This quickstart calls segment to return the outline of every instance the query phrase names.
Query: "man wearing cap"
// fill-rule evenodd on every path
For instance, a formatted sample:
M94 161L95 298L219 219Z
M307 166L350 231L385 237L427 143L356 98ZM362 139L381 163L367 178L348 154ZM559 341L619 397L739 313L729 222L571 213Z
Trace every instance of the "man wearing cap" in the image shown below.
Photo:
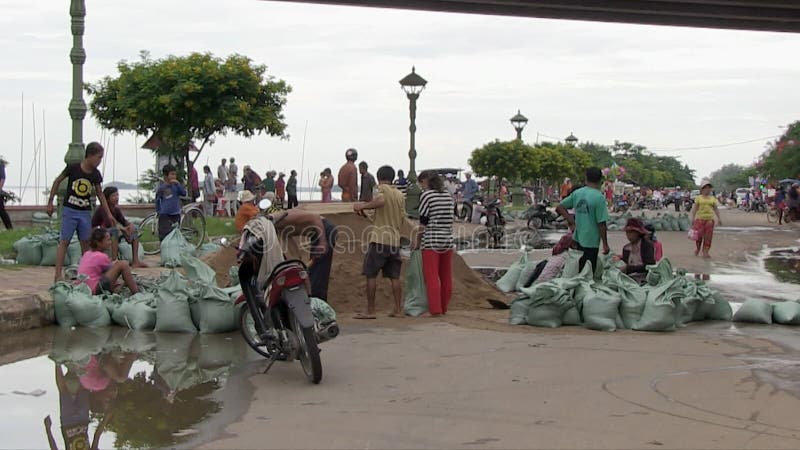
M237 230L241 233L248 222L259 214L258 206L255 205L256 197L250 190L243 190L239 198L241 205L238 209L235 218L235 225Z
M228 170L228 174L225 191L226 198L230 207L232 214L230 214L236 216L238 208L237 195L238 186L237 188L238 180L238 167L235 163L235 158L231 157L229 160Z
M647 272L646 266L656 264L655 251L655 244L645 237L650 235L644 224L639 218L629 218L624 228L629 243L624 246L621 260L626 264L622 271L640 282L643 282Z
M601 190L602 171L596 167L591 167L586 170L586 186L575 190L560 202L556 210L567 222L579 249L585 252L580 260L580 269L582 270L587 261L592 263L593 269L597 267L597 261L601 242L603 254L608 254L610 250L608 244L606 223L609 218L607 206L604 195ZM575 218L569 214L568 209L575 209Z
M358 202L358 183L359 171L354 162L359 158L356 149L351 148L346 151L346 163L341 167L337 178L338 184L342 191L342 202Z

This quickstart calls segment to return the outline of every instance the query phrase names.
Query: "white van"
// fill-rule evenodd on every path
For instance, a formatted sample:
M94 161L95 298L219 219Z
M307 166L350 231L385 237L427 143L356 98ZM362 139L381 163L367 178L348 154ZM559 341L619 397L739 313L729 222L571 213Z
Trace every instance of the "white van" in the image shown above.
M749 192L752 195L753 192L751 188L737 188L735 192L738 204L745 200L745 194Z

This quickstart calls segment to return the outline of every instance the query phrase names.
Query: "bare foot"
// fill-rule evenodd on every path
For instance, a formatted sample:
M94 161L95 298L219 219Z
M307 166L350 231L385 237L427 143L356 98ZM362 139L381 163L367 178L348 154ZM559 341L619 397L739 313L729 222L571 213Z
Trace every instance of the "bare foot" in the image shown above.
M401 312L398 312L394 311L390 313L389 312L388 316L394 318L399 318L401 319L405 317L405 314Z
M429 312L428 312L419 316L419 317L428 318L437 318L442 316L444 314L433 314Z
M695 250L694 253L695 256L699 256L700 250L698 249L699 250Z
M352 317L355 319L376 319L376 318L375 314L365 313L357 313Z
M140 261L135 262L137 263L133 263L131 267L134 268L147 268L151 267L147 264Z

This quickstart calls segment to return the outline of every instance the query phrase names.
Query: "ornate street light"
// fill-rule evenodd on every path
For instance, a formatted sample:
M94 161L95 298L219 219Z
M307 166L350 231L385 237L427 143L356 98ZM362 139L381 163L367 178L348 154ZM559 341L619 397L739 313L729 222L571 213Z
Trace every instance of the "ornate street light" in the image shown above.
M522 132L524 128L527 124L528 120L525 116L521 115L520 110L518 110L518 113L509 120L517 133L517 139L520 140L522 139Z
M570 146L576 146L574 145L578 142L578 138L571 132L569 136L566 139L565 137L565 142Z
M421 192L417 182L417 176L415 166L415 162L417 155L415 144L415 137L416 127L415 123L416 115L416 102L422 90L426 87L427 81L420 76L415 71L415 67L412 66L412 72L400 80L401 87L406 94L410 104L410 148L409 152L410 168L408 175L408 187L406 197L406 212L409 217L416 218L419 216L419 199Z
M523 190L522 185L522 181L519 177L515 180L513 180L512 192L512 203L514 207L520 207L524 206ZM522 132L528 122L527 118L521 114L520 110L518 110L517 114L512 117L510 121L517 133L516 138L517 140L522 141Z

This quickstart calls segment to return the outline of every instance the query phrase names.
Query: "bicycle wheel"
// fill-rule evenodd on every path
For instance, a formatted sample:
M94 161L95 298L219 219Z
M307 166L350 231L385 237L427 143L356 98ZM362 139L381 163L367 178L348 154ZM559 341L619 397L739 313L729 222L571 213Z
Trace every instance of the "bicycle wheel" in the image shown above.
M206 224L205 223L205 217L202 211L196 207L192 207L185 210L181 218L180 225L181 233L188 242L198 248L202 245L205 239Z
M773 223L777 222L778 216L777 210L773 208L772 208L768 210L767 215L767 220L769 223Z
M154 213L149 215L144 219L139 227L138 233L139 241L145 255L154 255L160 253L160 242L158 234L158 224L157 215Z

